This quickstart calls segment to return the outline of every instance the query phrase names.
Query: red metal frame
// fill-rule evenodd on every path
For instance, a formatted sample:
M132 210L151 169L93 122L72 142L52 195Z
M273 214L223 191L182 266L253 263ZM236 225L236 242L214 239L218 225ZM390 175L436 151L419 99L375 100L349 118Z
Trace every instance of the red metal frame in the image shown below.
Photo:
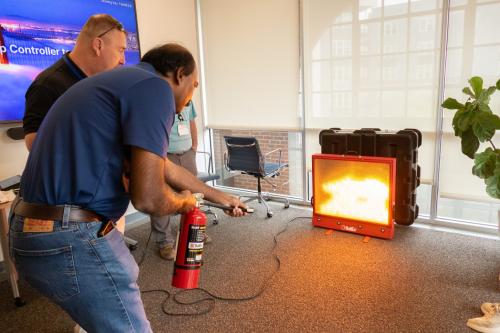
M312 154L313 194L316 193L314 177L315 177L315 160L319 159L324 160L333 160L346 161L379 163L389 165L389 171L390 175L389 180L389 197L388 224L381 224L374 222L364 221L320 214L316 213L316 204L314 196L312 201L313 209L313 225L320 227L333 229L365 235L388 239L392 239L394 234L394 222L393 217L395 204L396 158L342 155L328 154Z

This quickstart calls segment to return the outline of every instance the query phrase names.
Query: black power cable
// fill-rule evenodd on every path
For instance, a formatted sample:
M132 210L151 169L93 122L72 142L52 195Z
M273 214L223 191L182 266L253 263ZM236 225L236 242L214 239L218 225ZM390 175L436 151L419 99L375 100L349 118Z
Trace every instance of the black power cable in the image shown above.
M154 289L140 291L145 294L149 293L159 292L167 294L161 305L163 313L172 316L195 316L207 314L214 309L216 301L241 302L252 300L262 295L265 290L269 287L271 281L280 269L281 265L281 261L276 252L278 245L278 238L281 234L285 233L291 223L299 219L311 219L311 216L299 216L287 221L284 228L277 233L273 238L273 247L271 251L276 264L274 271L270 275L262 284L255 294L245 297L231 297L221 296L202 288L189 289L183 290L173 294L164 289ZM209 302L209 306L204 310L196 312L174 312L167 310L166 306L168 301L172 296L175 303L182 306L191 306L204 303L202 302ZM178 297L189 293L200 291L208 296L192 301L181 301ZM138 264L140 266L145 258L152 232L150 231L146 247Z
M142 264L145 258L148 248L149 244L152 234L152 229L150 229L150 231L147 242L146 241L146 246L142 254L141 258L138 263L139 268Z

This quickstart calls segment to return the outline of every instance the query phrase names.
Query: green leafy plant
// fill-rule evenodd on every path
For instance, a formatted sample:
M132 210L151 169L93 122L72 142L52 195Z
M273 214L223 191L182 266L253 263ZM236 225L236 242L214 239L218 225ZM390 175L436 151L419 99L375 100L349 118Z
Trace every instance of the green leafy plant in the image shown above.
M474 165L472 169L472 173L485 181L486 187L486 191L488 195L494 198L500 199L500 149L496 148L492 141L492 139L495 134L496 130L500 129L500 117L493 113L489 106L491 96L496 90L500 90L500 80L497 81L496 86L491 86L487 88L483 88L483 78L475 76L468 81L470 86L463 88L462 92L468 96L467 100L463 104L452 98L448 98L442 103L442 107L447 109L456 110L452 123L455 135L461 138L461 147L463 154L474 160ZM487 148L482 152L477 153L481 142L488 142L492 146Z

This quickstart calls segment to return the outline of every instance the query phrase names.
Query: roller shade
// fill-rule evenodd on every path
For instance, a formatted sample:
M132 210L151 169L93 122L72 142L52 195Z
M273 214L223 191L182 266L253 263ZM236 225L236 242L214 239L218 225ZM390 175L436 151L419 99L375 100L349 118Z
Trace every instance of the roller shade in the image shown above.
M391 131L414 127L423 133L423 141L419 151L419 162L422 180L428 183L432 181L434 173L434 160L436 136L437 96L439 81L439 66L441 19L441 11L436 2L423 8L419 2L391 1L303 0L305 122L306 132L315 136L320 129L335 127L346 129L375 128ZM309 155L319 150L316 136L311 144L307 144Z
M200 0L200 8L203 42L206 101L206 127L221 129L255 129L298 130L300 125L299 108L299 1L283 0L255 0L249 1L237 0Z

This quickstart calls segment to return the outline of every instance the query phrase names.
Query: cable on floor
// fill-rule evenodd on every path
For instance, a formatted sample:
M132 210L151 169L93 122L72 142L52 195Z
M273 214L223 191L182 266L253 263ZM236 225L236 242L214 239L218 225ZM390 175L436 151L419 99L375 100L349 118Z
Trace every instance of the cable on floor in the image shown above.
M262 295L265 290L269 287L273 278L279 271L281 267L281 260L276 252L278 245L278 237L287 231L289 225L293 222L299 219L311 219L311 216L299 216L287 221L284 228L274 235L273 240L273 247L271 250L276 266L274 270L266 280L262 284L258 290L253 295L245 297L228 297L218 295L203 288L187 289L178 292L174 294L164 289L154 289L140 291L145 294L148 293L161 292L167 294L161 305L162 312L170 316L195 316L207 314L214 309L216 301L241 302L252 300ZM209 306L204 310L193 312L174 312L167 309L167 303L173 294L173 302L181 306L193 306L201 304L205 302L209 302ZM187 294L200 291L208 296L192 301L183 301L179 299L179 297ZM151 237L152 232L151 230L147 242L141 258L138 264L140 266L144 260Z

